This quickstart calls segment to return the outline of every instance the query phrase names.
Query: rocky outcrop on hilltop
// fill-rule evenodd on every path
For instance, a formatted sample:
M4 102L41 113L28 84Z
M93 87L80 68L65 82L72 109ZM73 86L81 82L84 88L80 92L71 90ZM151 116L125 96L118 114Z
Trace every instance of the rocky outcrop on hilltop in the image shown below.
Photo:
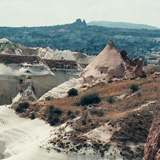
M145 151L145 155L144 160L159 160L160 158L160 107L158 103L156 110L155 111L155 115L150 129L148 137L146 146Z
M82 21L80 18L75 20L77 21L71 24L73 27L87 27L87 24L85 20Z

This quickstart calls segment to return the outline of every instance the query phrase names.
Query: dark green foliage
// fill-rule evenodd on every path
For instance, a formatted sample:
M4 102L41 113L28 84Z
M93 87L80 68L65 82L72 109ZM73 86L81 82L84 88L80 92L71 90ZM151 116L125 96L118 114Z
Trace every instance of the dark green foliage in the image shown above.
M110 79L109 78L108 83L112 83L113 81L114 80Z
M67 115L70 116L73 112L70 110L68 110Z
M62 110L58 108L54 108L53 113L59 115L63 114L62 113Z
M112 96L111 96L107 98L107 102L109 102L111 104L115 102L115 98Z
M82 119L82 125L86 125L86 120L84 119Z
M131 92L137 92L135 91L139 90L139 84L132 84L128 87L133 91Z
M155 51L159 51L159 41L155 41L156 37L160 37L160 31L158 30L132 29L108 28L96 26L90 26L77 25L71 24L62 25L43 27L22 27L18 28L6 27L0 27L0 38L5 37L14 42L19 43L26 46L35 47L45 47L49 46L53 49L65 50L66 49L79 51L84 52L90 54L97 54L105 47L107 42L111 39L116 43L118 47L117 49L119 50L123 49L122 44L124 45L126 50L130 53L131 58L139 56L144 55L149 52L151 53L153 48ZM10 47L11 44L6 44L2 43L4 44L0 44L0 48L3 49ZM67 30L70 32L61 32L61 30ZM128 36L130 36L130 41L128 41ZM76 39L72 37L78 37ZM138 43L136 42L138 37ZM136 49L137 53L134 53ZM123 36L123 38L120 37Z
M73 118L71 119L75 118L75 117L74 113L70 110L68 110L67 114L69 118Z
M33 113L32 112L31 117L32 120L35 119L35 113Z
M58 116L56 115L51 115L53 116L50 115L48 119L49 122L51 126L56 125L58 123L59 123L60 120Z
M21 79L19 79L19 84L22 84L23 82L23 80Z
M141 92L138 92L137 95L139 98L141 96Z
M18 113L22 113L24 110L22 108L18 107L16 107L15 111Z
M14 110L18 113L21 113L25 111L25 108L26 110L29 106L29 103L27 102L22 102L24 103L19 103L18 107Z
M53 125L57 125L55 124L59 123L60 120L59 117L62 113L62 110L56 107L56 108L52 105L49 106L49 111L48 120L49 124L53 126Z
M29 107L29 103L27 102L22 102L24 103L19 103L19 107L25 109L27 109Z
M84 95L81 99L80 103L82 104L80 105L84 105L82 106L87 105L101 102L101 99L97 93L93 93L93 94Z
M72 96L77 96L78 94L78 90L74 88L73 88L71 89L70 89L67 93L69 97Z

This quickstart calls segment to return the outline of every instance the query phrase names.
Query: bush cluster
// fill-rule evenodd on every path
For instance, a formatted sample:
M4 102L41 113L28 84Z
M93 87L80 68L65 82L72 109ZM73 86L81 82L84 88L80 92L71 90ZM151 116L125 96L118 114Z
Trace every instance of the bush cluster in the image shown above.
M107 98L107 102L109 102L111 104L115 102L115 98L112 96L111 96Z
M139 90L139 84L132 84L128 87L133 91L131 92L137 92L135 91Z
M72 118L76 118L75 117L74 113L70 110L68 110L67 115L68 117L74 119Z
M16 112L21 113L25 111L29 106L30 104L27 102L21 102L23 103L19 103L17 108L15 110Z
M59 123L60 120L59 117L62 113L62 110L56 107L56 109L52 104L51 106L50 104L49 109L48 121L51 126L56 125L58 123Z
M78 90L74 88L73 88L71 89L67 92L67 93L69 97L73 96L77 96L78 94Z
M87 105L101 102L101 99L97 93L93 93L93 94L84 95L81 99L80 103L82 104L80 105L84 105L82 106Z

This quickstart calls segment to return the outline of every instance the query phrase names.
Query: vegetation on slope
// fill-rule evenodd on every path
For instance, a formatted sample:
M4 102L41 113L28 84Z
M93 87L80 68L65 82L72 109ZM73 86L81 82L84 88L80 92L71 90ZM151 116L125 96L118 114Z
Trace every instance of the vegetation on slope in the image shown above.
M145 79L133 80L126 80L109 83L100 83L96 85L91 87L75 96L49 100L48 101L34 102L20 115L23 117L30 117L34 113L36 118L40 118L48 122L50 113L50 106L52 105L59 108L62 112L58 116L58 113L53 119L54 122L50 125L58 125L68 121L76 117L81 117L74 125L75 133L70 137L73 142L81 141L78 143L84 142L84 137L79 137L77 138L73 136L77 134L79 135L84 134L90 131L107 123L114 128L118 127L119 129L112 136L110 143L104 144L98 141L97 151L101 150L100 154L103 156L104 152L108 149L109 146L115 144L115 143L120 144L116 147L120 148L120 155L124 157L133 159L138 157L139 159L143 157L144 145L139 145L146 142L147 137L153 116L154 107L160 91L160 85L159 87L160 80L160 76L151 76ZM89 95L95 93L95 90L99 95L102 100L98 103L83 105L80 104L81 98L86 95ZM133 84L138 84L139 90L134 92L129 88ZM134 152L130 146L130 143L136 144L137 148L136 147ZM107 100L108 96L114 98L114 104ZM80 139L82 138L82 142Z

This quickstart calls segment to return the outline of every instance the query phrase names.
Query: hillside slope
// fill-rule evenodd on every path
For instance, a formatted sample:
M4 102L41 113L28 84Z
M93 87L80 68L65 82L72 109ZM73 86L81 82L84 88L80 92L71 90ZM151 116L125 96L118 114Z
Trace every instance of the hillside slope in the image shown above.
M50 139L43 141L42 146L44 149L55 150L68 154L74 152L74 154L79 155L83 154L100 155L105 159L141 160L144 155L144 149L152 120L153 116L153 112L156 105L158 94L160 90L159 84L160 82L160 77L151 75L151 76L145 79L125 80L116 81L112 83L102 82L93 86L88 86L87 89L79 91L79 95L74 97L67 97L44 101L37 102L33 102L25 112L21 113L21 117L31 117L31 113L35 112L35 117L39 117L49 123L48 115L50 112L50 106L58 107L63 112L59 117L59 122L55 124L57 127L51 132ZM81 98L85 95L91 94L97 92L101 98L101 102L97 104L92 104L83 106L80 104ZM139 84L139 90L133 93L129 87L132 84ZM112 103L108 100L111 96L114 100ZM16 104L12 107L15 108ZM78 137L74 135L79 135Z

